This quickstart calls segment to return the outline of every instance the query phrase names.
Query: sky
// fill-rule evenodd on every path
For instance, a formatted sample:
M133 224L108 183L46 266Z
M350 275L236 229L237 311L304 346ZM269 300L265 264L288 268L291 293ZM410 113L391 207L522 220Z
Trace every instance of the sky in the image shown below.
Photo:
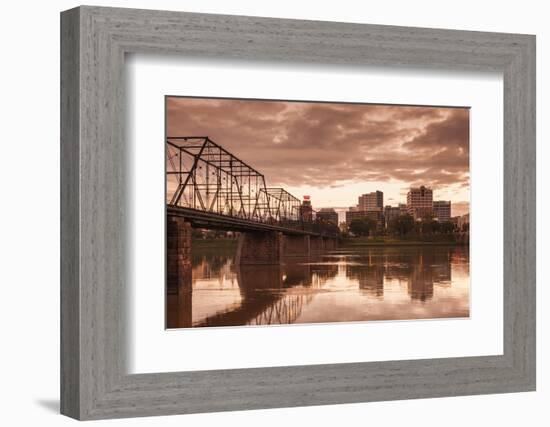
M469 109L442 107L278 101L235 99L168 97L166 102L167 122L167 136L207 136L263 174L268 187L283 187L298 198L309 195L315 209L323 207L345 208L356 205L359 195L377 190L384 191L384 205L395 205L406 202L406 193L411 186L425 185L434 189L434 200L450 200L452 204L452 216L469 213Z

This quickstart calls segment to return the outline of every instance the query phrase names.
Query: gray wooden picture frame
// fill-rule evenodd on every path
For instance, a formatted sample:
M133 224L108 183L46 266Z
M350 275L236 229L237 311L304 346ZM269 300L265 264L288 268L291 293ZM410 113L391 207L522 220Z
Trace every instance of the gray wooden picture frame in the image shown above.
M524 35L233 16L83 6L61 13L61 413L79 419L96 419L236 410L527 391L535 389L535 36ZM409 66L456 70L490 70L504 73L504 318L503 355L472 357L146 374L126 374L125 290L127 273L126 183L125 98L124 69L125 53L182 54L195 57L254 59L323 64Z

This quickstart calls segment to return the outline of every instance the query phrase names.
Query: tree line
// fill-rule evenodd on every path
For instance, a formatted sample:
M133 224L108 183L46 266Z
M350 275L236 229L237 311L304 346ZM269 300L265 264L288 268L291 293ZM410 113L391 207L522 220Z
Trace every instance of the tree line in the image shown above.
M436 221L432 216L427 216L416 222L411 215L406 214L395 217L388 222L385 234L389 234L401 237L412 235L452 234L461 231L468 231L467 223L462 230L458 230L453 222L442 222ZM380 232L377 221L371 218L358 218L351 221L348 227L349 231L356 236L372 236L380 234Z

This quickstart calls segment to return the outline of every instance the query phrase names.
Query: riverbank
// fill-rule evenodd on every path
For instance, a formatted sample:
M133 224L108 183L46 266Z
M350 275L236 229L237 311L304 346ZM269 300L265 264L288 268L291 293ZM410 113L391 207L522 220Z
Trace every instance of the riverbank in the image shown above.
M354 247L377 246L447 246L451 245L462 246L467 246L469 242L459 241L455 239L447 238L428 238L428 237L421 239L419 238L407 240L403 239L396 239L379 237L379 238L360 238L352 238L342 239L339 244L339 247Z

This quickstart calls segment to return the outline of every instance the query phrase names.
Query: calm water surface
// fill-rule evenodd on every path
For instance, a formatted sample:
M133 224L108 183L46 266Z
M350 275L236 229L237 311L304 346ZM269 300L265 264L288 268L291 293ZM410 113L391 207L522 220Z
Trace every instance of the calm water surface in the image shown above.
M169 290L167 298L168 328L218 326L260 325L305 323L462 317L469 317L469 247L457 246L396 246L391 247L371 247L356 249L342 249L307 258L289 258L281 265L259 266L235 266L232 253L208 254L194 254L192 266L192 283L187 290Z

